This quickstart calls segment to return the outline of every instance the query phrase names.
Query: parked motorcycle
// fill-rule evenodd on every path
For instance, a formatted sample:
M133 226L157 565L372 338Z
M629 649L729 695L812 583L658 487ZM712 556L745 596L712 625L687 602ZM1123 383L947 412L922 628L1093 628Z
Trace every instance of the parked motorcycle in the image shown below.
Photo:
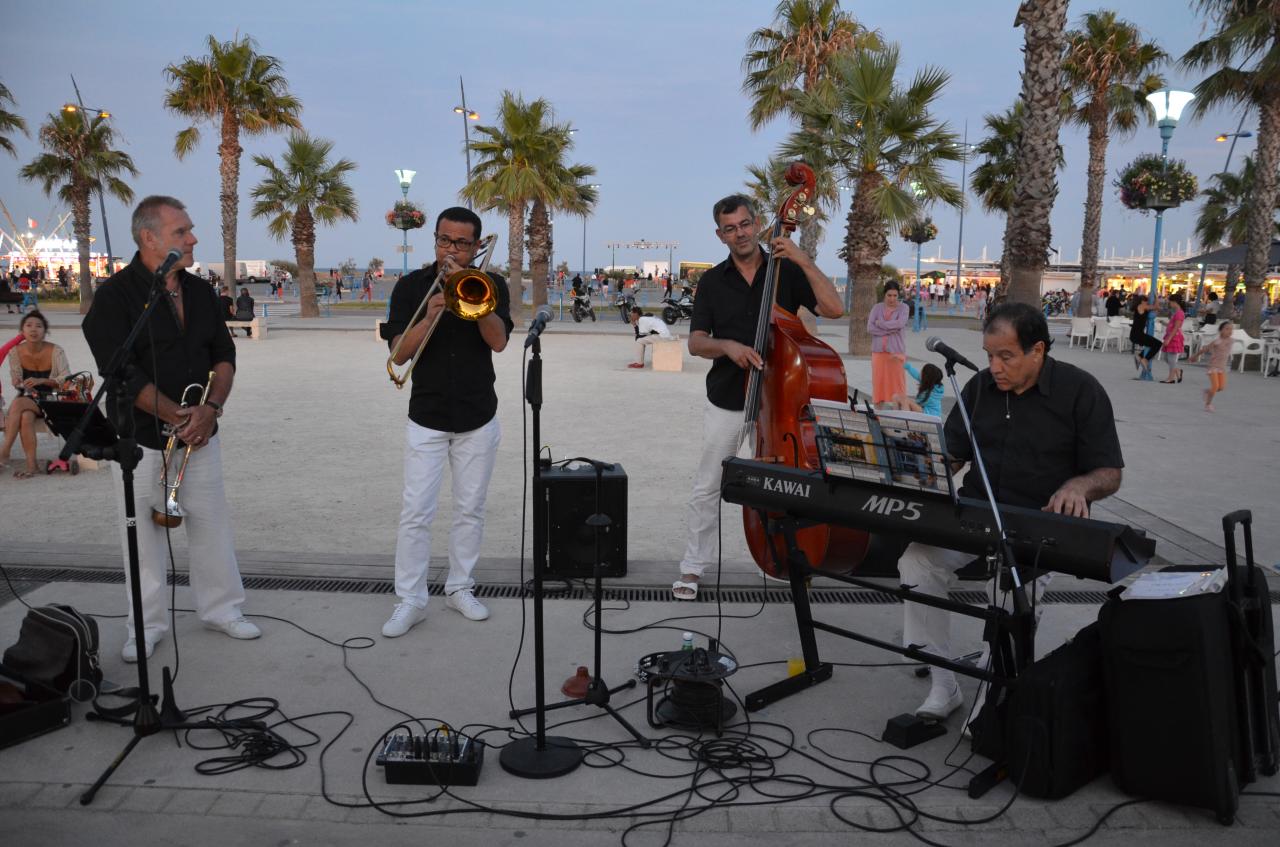
M586 292L572 295L571 314L575 322L582 322L583 319L589 316L592 322L596 321L596 316L590 302L590 294Z
M694 302L691 288L685 287L679 299L666 296L663 300L662 319L669 325L673 325L682 318L692 318Z
M619 310L620 317L623 322L630 322L630 309L636 305L634 294L632 292L624 290L619 292L616 297L614 303L615 307Z

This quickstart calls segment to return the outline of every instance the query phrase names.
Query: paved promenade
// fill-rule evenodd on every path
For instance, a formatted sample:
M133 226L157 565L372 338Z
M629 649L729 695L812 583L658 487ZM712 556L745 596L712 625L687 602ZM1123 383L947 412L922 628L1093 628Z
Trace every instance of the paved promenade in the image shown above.
M529 626L515 591L522 574L527 411L521 401L521 330L496 363L503 434L478 578L490 593L491 621L471 624L433 599L428 620L399 641L382 640L400 492L405 392L394 390L385 373L386 346L373 340L374 313L308 321L282 317L264 341L240 341L237 382L222 423L225 470L242 570L252 581L247 605L266 633L260 642L235 642L200 629L193 615L180 611L175 629L182 651L177 693L182 706L273 696L290 717L324 711L303 723L323 738L299 768L199 775L195 764L210 755L164 736L145 739L89 808L75 800L125 743L130 731L87 722L80 706L71 727L0 753L0 827L6 844L321 844L416 843L443 837L456 844L591 845L621 843L634 803L677 814L675 844L848 844L855 825L889 831L916 813L893 809L866 779L892 782L924 773L900 760L872 769L865 763L900 751L854 733L878 737L886 718L916 706L928 686L887 654L836 639L821 639L823 658L841 663L831 681L752 715L752 732L777 779L731 795L720 778L746 778L745 767L695 767L684 747L597 753L573 775L546 781L521 780L504 773L493 750L478 786L390 811L430 815L402 820L365 807L361 773L373 798L385 803L432 797L419 787L389 786L365 758L400 715L373 702L343 663L385 703L430 722L511 727L506 710L532 701ZM604 678L621 684L646 652L676 648L683 629L718 637L745 667L731 680L739 696L778 678L799 650L791 604L776 601L745 552L736 510L725 509L723 587L723 605L667 600L686 531L682 512L699 446L705 362L686 358L682 374L629 371L630 329L604 317L594 325L555 322L544 337L545 380L541 446L555 458L586 456L622 463L628 474L628 577L609 583L619 596L604 614ZM1220 517L1234 508L1253 508L1258 556L1280 589L1280 488L1271 460L1280 444L1280 381L1235 372L1214 416L1201 411L1204 369L1191 366L1182 385L1138 383L1128 356L1068 349L1063 337L1053 354L1092 370L1111 393L1127 465L1124 484L1096 513L1149 529L1165 562L1208 563L1221 558ZM19 481L0 477L0 564L21 569L16 587L28 602L63 602L106 616L123 611L113 474L105 470ZM977 761L958 740L958 716L946 736L910 751L943 786L899 786L925 814L915 831L941 844L1058 844L1084 835L1122 796L1106 776L1061 802L1017 798L1008 784L973 802L960 790ZM1221 828L1207 812L1152 803L1126 807L1110 816L1088 844L1272 845L1280 841L1280 799L1248 796L1234 828ZM580 594L547 601L547 697L557 701L559 683L590 658L591 633L582 623L589 604ZM1048 605L1039 647L1046 652L1094 618L1100 584L1059 578L1053 588L1086 591L1083 599L1061 594ZM901 609L888 602L855 602L832 594L822 616L895 642L901 636ZM556 733L611 745L627 738L617 724L587 706L551 713ZM73 369L91 365L74 313L54 312L52 339L66 347ZM122 621L103 619L104 664L108 679L130 685L134 671L119 660ZM672 733L646 726L642 688L616 695L628 719L655 739ZM952 324L935 332L977 361L982 356L978 332ZM13 600L0 606L0 645L14 642L23 609ZM443 542L451 516L447 497L437 518L436 577L444 571ZM627 845L662 844L665 823L626 835ZM372 647L344 651L302 631L299 625L332 641L370 635ZM153 680L178 657L169 638L151 661ZM869 386L869 363L846 359L851 386ZM918 843L909 833L855 834L882 844ZM844 326L824 322L820 333L839 350ZM803 794L812 782L831 789L782 804L771 797ZM926 362L922 336L912 336L908 353ZM509 689L507 680L523 634L524 651ZM1269 778L1251 788L1280 792L1280 778ZM174 543L181 570L186 553L180 531ZM485 736L496 746L507 741L505 728ZM535 820L530 813L596 818ZM191 608L186 587L178 588L178 608ZM41 457L57 452L53 440L41 439Z

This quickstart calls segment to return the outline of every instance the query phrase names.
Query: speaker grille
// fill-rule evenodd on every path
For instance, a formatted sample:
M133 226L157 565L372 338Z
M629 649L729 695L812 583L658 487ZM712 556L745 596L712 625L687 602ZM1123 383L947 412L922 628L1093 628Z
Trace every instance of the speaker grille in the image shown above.
M609 517L609 525L598 527L602 577L619 578L627 574L627 475L619 464L611 468L604 470L600 478L597 513L597 476L594 467L553 467L542 472L541 478L546 504L548 558L546 571L549 575L573 578L588 578L593 576L596 553L596 528L587 524L587 519L598 513Z

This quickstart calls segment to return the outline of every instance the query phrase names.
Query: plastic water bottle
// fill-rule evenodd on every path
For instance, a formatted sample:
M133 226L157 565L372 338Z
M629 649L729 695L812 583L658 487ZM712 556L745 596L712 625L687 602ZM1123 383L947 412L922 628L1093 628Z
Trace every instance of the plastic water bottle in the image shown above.
M687 631L682 633L682 651L692 651L694 648L694 637L692 633Z

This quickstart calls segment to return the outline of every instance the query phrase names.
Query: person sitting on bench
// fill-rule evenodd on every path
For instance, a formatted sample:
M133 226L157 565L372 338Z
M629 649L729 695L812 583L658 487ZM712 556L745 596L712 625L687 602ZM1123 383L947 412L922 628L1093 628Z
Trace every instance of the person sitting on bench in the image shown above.
M235 321L250 321L254 320L255 301L250 295L246 287L242 287L241 292L235 303ZM245 326L246 337L251 337L252 329Z

